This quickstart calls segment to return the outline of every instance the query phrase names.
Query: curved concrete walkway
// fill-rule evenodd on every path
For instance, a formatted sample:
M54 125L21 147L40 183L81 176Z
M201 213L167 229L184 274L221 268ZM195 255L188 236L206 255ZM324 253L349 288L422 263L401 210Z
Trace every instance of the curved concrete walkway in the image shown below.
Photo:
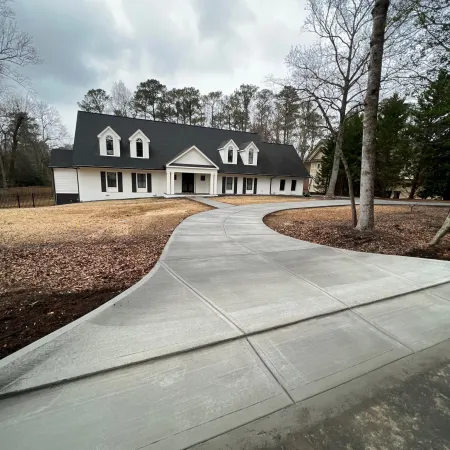
M0 435L6 448L60 448L61 441L68 443L66 448L186 448L355 378L401 358L450 338L450 262L362 253L330 248L283 236L265 226L261 220L266 214L284 209L348 205L346 200L250 205L218 209L191 216L177 227L155 268L136 285L93 312L6 358L0 362L0 420Z

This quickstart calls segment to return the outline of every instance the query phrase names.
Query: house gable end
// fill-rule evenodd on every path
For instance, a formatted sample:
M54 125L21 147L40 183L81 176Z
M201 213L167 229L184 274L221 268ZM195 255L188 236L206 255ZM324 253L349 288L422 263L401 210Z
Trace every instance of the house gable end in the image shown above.
M202 152L195 146L192 146L179 154L166 165L168 166L173 165L194 166L192 167L198 166L202 167L211 166L218 169L217 165L212 161Z

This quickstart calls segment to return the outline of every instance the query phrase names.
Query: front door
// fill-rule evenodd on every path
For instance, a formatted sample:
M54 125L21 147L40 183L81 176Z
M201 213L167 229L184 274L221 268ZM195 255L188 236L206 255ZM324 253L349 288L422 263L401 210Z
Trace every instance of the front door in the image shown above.
M194 174L192 173L182 173L182 193L194 193Z

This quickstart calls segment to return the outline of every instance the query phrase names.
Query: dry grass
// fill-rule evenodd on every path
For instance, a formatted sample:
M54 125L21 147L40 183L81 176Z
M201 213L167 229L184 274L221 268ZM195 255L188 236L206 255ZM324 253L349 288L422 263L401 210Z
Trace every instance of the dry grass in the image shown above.
M207 206L184 199L140 199L134 200L95 202L28 209L10 209L0 210L0 245L40 244L49 243L82 241L106 237L137 236L148 233L172 230L181 220L190 215L207 210Z
M261 195L257 196L249 195L243 195L241 196L227 196L219 197L215 199L224 203L235 205L243 205L256 204L267 203L290 202L301 202L310 200L314 199L312 197L308 198L302 197L282 196L268 195Z

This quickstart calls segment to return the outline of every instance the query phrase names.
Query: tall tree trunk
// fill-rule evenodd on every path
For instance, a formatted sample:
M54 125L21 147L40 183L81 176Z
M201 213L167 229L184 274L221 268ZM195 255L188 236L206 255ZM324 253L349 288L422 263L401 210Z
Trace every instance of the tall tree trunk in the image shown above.
M340 160L340 156L342 153L342 149L344 134L344 122L343 120L339 127L335 149L332 169L329 183L327 188L326 195L328 197L334 197L335 195L336 184L338 176L339 170Z
M9 188L8 187L8 181L6 175L5 165L3 161L2 151L1 153L0 151L0 171L2 178L2 187L5 189Z
M361 168L360 216L357 228L361 231L373 230L374 226L374 190L376 155L376 138L377 118L381 78L385 31L387 16L390 0L377 0L372 11L373 23L372 34L370 44L370 51L367 88L364 104L363 134Z
M440 229L429 244L429 246L435 246L439 244L442 239L446 234L450 232L450 213L449 213L442 226Z
M12 134L12 138L11 151L9 167L9 181L11 185L14 185L15 179L15 165L16 161L19 142L18 137L20 129L25 117L23 113L18 113L16 117L16 122Z
M353 183L350 170L346 159L344 155L341 146L340 151L340 158L342 161L346 175L348 184L349 195L351 203L352 221L352 225L354 228L357 224L357 217L355 199L354 192Z

